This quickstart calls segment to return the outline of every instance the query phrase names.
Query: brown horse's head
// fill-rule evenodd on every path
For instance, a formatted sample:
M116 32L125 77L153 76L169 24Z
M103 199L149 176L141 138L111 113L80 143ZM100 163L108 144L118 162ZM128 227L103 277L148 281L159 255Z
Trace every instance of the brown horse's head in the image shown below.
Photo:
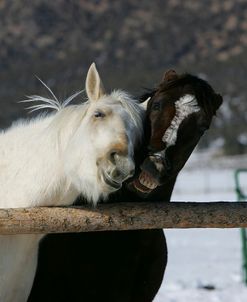
M149 92L142 97L142 100L148 99L147 112L147 124L149 140L148 141L148 155L141 166L141 172L138 178L133 182L136 189L142 192L149 193L158 186L163 185L172 177L174 178L182 168L197 144L204 133L210 126L212 118L222 103L222 99L221 95L217 94L207 82L195 76L187 74L177 75L175 71L171 70L166 72L162 81L157 88Z

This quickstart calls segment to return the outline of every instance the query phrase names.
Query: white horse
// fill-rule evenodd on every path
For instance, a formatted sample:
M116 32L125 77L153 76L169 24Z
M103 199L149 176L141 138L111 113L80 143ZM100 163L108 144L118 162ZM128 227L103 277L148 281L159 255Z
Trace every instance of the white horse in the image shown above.
M95 205L100 198L105 198L112 192L120 188L123 181L132 175L134 171L133 153L135 145L142 137L142 119L144 110L123 91L115 91L110 94L106 94L95 66L93 63L88 72L86 82L86 91L89 101L80 105L66 106L72 98L61 104L56 100L45 99L37 96L31 96L31 100L43 100L47 104L33 106L34 109L49 107L56 108L58 112L48 115L42 115L37 118L16 123L8 130L0 134L0 208L8 208L60 205L70 205L80 193ZM16 235L8 236L0 235L0 302L23 302L27 300L32 284L36 268L38 245L43 235Z

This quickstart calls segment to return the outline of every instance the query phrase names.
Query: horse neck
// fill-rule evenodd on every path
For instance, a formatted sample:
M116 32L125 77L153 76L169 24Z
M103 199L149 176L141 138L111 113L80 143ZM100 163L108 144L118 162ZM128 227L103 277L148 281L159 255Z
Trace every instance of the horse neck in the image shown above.
M19 124L13 127L8 131L0 136L0 153L1 157L0 166L0 207L20 207L71 204L78 194L64 174L63 169L62 156L70 135L71 131L65 130L65 128L58 124L54 124L57 116L56 115L48 117L34 120L26 124Z

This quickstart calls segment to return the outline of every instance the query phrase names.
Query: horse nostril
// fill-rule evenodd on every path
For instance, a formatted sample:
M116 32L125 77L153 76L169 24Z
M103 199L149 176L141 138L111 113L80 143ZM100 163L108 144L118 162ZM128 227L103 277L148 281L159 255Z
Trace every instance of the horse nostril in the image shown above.
M109 157L110 157L110 161L115 164L118 156L118 154L116 150L112 151L111 150Z

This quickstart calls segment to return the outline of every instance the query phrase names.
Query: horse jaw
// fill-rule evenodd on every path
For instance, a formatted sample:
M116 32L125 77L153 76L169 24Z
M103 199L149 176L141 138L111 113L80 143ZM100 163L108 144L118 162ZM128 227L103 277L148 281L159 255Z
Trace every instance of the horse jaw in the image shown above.
M95 63L92 63L88 71L86 79L86 92L89 100L92 101L98 101L102 96L106 94L103 84L96 67Z

